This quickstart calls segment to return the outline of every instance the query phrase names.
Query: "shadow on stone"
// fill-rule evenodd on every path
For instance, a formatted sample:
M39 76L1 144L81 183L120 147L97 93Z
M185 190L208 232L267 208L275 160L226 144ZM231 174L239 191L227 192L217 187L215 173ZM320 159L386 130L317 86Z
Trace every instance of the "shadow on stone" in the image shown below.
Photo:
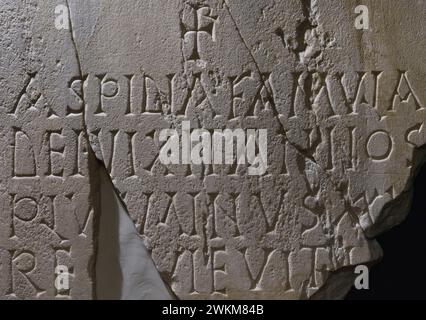
M98 243L98 247L96 265L96 293L97 299L105 300L114 299L120 299L121 295L122 281L123 281L119 261L119 210L116 196L109 178L104 170L100 170L100 196L101 198Z
M353 287L345 299L351 300L368 299L368 300L379 299L425 299L426 295L424 289L426 286L426 243L425 231L426 225L426 165L423 165L416 178L414 184L414 195L411 209L405 221L391 230L386 232L377 238L383 250L384 254L382 261L375 265L370 271L370 290L357 290Z
M96 284L97 298L101 300L121 299L138 300L147 300L170 299L169 293L153 263L151 258L125 208L119 199L116 193L112 183L106 171L103 167L100 171L101 207L98 246L98 252L96 264Z

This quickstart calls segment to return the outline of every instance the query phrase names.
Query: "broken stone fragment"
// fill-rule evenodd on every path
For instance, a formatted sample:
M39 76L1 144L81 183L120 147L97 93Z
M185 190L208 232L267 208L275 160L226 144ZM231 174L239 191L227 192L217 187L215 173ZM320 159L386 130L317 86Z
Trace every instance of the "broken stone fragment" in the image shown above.
M34 1L17 9L25 23L13 19L12 1L2 0L2 19L11 25L0 42L2 66L0 124L0 184L2 207L0 225L0 266L12 271L0 277L1 298L92 298L93 219L97 210L96 164L90 160L94 154L104 166L164 281L179 299L281 299L342 298L353 283L353 266L379 261L382 251L373 237L402 221L409 208L409 194L415 172L425 159L420 149L426 142L425 119L425 67L418 58L425 51L425 5L393 0L385 2L367 1L369 29L355 28L355 1L271 1L267 0L145 1L94 1L68 0L69 28L57 31L48 12L54 12L53 4ZM167 155L174 145L183 151L184 138L168 142L161 138L166 129L181 135L187 122L191 133L197 131L212 137L215 131L243 132L244 143L232 145L228 152L236 151L231 163L185 162L162 162L161 152ZM250 175L249 152L239 157L237 151L247 150L249 131L267 130L266 144L257 139L255 151L266 150L266 169ZM54 267L60 262L70 267L72 279L69 291L54 291ZM205 159L211 143L197 145L198 160ZM226 149L219 149L221 158L226 159ZM179 152L178 160L188 154Z

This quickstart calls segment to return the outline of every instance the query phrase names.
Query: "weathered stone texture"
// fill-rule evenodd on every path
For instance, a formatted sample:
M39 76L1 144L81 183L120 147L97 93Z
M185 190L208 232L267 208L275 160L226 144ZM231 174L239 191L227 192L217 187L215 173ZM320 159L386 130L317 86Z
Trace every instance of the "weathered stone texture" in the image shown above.
M70 32L58 32L54 25L54 7L51 1L1 1L0 46L1 75L0 80L0 240L0 297L5 299L28 298L48 299L57 298L91 299L93 280L93 229L94 209L91 199L91 186L89 174L89 152L83 122L82 82L73 40ZM66 266L70 274L70 289L58 290L55 286L57 266Z
M411 180L421 161L419 148L426 142L425 119L425 65L420 60L425 51L426 7L421 1L365 1L370 10L371 30L357 31L354 26L356 1L271 1L267 0L97 1L69 0L71 31L57 31L49 23L55 1L34 1L34 5L18 8L3 0L1 21L7 21L0 45L2 66L2 87L1 124L1 198L0 267L11 272L1 273L0 295L6 297L53 297L52 272L57 259L67 257L75 276L70 297L87 299L91 294L89 265L92 249L93 202L91 198L86 136L95 155L103 163L161 274L178 298L249 298L304 299L343 283L333 296L340 297L347 289L347 282L338 275L340 269L378 260L382 252L373 237L403 220L409 206ZM191 129L268 129L268 169L262 176L248 176L246 165L162 165L158 156L164 145L159 139L160 130L170 128L180 130L183 121L191 121Z

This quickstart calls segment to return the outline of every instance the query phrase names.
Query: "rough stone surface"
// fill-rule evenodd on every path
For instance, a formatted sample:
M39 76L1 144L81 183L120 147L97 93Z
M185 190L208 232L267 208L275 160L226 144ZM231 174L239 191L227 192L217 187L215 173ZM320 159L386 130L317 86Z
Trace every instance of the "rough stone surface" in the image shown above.
M93 295L93 224L95 203L90 196L96 194L90 190L97 185L89 176L89 157L87 135L83 125L84 105L78 94L81 75L74 42L70 32L58 32L55 28L52 12L52 1L25 1L1 0L0 5L0 218L0 297L6 299L27 299L32 298L45 299L60 298L91 299ZM69 289L56 289L55 284L57 266L65 266L69 272Z
M178 299L270 298L274 299L341 298L351 284L351 266L377 261L382 254L374 236L402 221L409 208L412 179L422 160L421 148L425 143L426 65L419 61L426 49L426 7L422 1L365 1L370 13L370 30L357 30L354 26L356 1L308 0L275 1L269 0L105 1L67 0L71 17L70 30L54 30L52 12L59 1L28 1L26 5L1 0L1 29L0 182L2 206L0 224L0 296L5 298L54 297L90 298L92 294L93 217L96 206L96 180L90 179L89 172L96 176L96 165L89 165L91 150L106 168L159 272ZM268 167L263 176L248 176L246 165L163 165L158 156L164 145L159 138L161 129L180 129L183 121L191 121L191 129L267 129ZM53 287L54 267L59 258L72 265L73 281L70 292L56 293Z

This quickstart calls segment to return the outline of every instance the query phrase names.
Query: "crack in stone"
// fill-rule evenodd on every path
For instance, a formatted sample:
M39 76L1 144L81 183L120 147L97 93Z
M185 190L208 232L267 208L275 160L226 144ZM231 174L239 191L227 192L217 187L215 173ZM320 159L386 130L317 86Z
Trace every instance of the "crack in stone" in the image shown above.
M75 38L70 5L68 0L65 0L66 6L68 10L69 20L69 28L71 41L73 45L79 75L81 79L82 92L82 96L81 98L83 103L82 118L82 124L83 134L86 140L87 151L88 153L88 158L89 180L96 179L97 182L100 176L93 175L93 170L90 169L94 165L98 167L100 166L96 161L95 153L90 142L88 126L86 124L86 114L87 114L85 97L84 90L84 81L83 72L77 45ZM92 277L92 295L93 299L97 299L96 284L96 258L97 254L95 250L92 254L89 275ZM97 183L89 183L90 185L91 200L94 201L90 204L91 212L93 209L94 221L96 221L96 216L100 205L99 201L100 199L100 195L97 196L98 200L93 200L92 196L97 193L93 189ZM93 240L96 244L98 235L97 235L96 226L94 229Z
M265 89L266 90L272 106L274 114L274 116L278 116L279 114L276 107L275 103L273 99L273 95L269 88L266 84L266 82L263 77L259 66L254 56L249 47L244 39L238 26L235 19L231 13L229 6L227 2L229 0L225 0L225 6L239 36L241 40L249 54L253 62ZM311 161L317 166L320 167L317 163L315 158L305 152L292 143L288 137L286 132L280 120L279 122L281 126L284 137L289 144L298 152Z
M104 162L96 158L95 154L95 150L93 150L92 145L90 141L88 128L86 124L87 106L85 101L84 88L84 83L83 86L83 92L82 96L83 106L83 124L82 122L85 137L87 141L88 152L94 160L95 158L98 167L101 167L108 172ZM71 11L68 0L66 0L66 5L68 9L69 17L69 24L70 28L71 40L73 44L75 54L77 62L78 70L81 80L83 80L83 73L80 60L80 57L75 39L73 25L71 15ZM111 174L108 173L107 176L109 180L111 186L126 213L130 218L130 213L126 203L125 202L119 191L116 187L112 178ZM171 288L168 282L163 279L161 279L166 289L172 298L172 299L177 300L177 297ZM96 286L96 276L94 276L93 286ZM94 288L93 293L95 300L96 298L96 291ZM139 238L143 241L142 237Z
M65 0L66 5L68 9L69 21L69 25L71 41L73 45L74 49L75 56L77 64L78 71L82 82L82 97L81 97L83 104L83 111L82 109L83 114L82 121L83 121L82 125L85 133L85 136L87 140L88 148L93 152L90 142L88 128L86 124L86 104L84 91L83 72L81 64L80 57L78 50L77 44L75 40L74 30L73 25L72 19L71 8L69 4L69 0Z
M228 4L228 0L225 0L224 6L225 6L228 13L241 40L252 59L256 69L262 81L269 98L276 117L279 114L276 107L275 103L273 99L273 95L263 78L260 68L256 60L244 38L231 12ZM322 168L317 162L314 156L312 156L305 151L301 149L292 142L288 137L284 127L280 120L279 122L282 129L282 133L287 142L300 154L307 159L312 162L319 171L324 174L335 190L339 192L343 192L339 188L337 184L333 180L331 174ZM301 0L302 5L305 7L305 11L311 13L311 0L308 0L308 4L304 3L304 0ZM358 217L355 222L359 223ZM349 200L344 197L345 201ZM353 215L350 215L353 220Z
M75 39L74 30L72 19L71 8L69 4L69 0L65 0L66 5L68 9L69 19L69 25L71 41L73 45L78 70L82 83L82 96L81 98L83 103L83 107L82 114L83 112L82 120L82 124L84 132L84 135L86 139L87 143L88 152L95 156L96 152L94 151L90 142L90 136L89 131L86 120L87 114L87 105L85 100L84 83L83 71L82 68L77 44ZM95 158L96 160L96 155Z
M317 25L312 7L312 0L301 0L303 12L305 19L298 25L297 36L298 47L293 52L298 56L300 64L304 64L301 59L301 55L308 45L303 37L308 30L317 29ZM273 93L265 80L260 67L254 55L247 42L246 42L236 21L232 14L227 0L225 0L224 5L235 28L239 37L246 49L262 82L270 100L274 116L278 116L279 114L273 99ZM333 176L318 164L314 156L301 149L293 143L289 139L282 123L278 120L282 129L282 134L291 147L292 147L307 160L311 161L320 172L323 173L333 188L337 191L342 192L342 197L346 202L350 202L343 190L339 189L338 185L330 178ZM73 25L71 15L71 11L68 0L66 2L69 12L71 39L74 49L78 68L81 78L83 78L83 74L77 45L75 39ZM86 124L86 105L84 97L84 89L82 99L84 104L83 113L84 111L83 121L83 125L88 143L88 147L92 153L94 152L88 138L89 133ZM112 177L108 175L114 190L127 213L130 214L127 206L113 182ZM392 206L393 202L401 198L406 192L400 194L387 205ZM358 217L348 210L351 218L359 223ZM183 55L182 44L181 44L182 63L186 63ZM367 239L372 240L375 239L367 237L366 231L362 230ZM163 281L168 289L167 281ZM335 270L337 273L341 268ZM174 291L169 290L171 294ZM409 181L408 185L412 185ZM104 164L101 165L105 168ZM310 57L309 59L316 57Z
M279 121L285 138L287 141L296 151L314 164L318 171L322 173L329 182L331 187L337 192L341 193L343 199L348 206L351 202L347 195L345 191L340 189L337 183L332 178L332 174L328 172L318 164L314 156L308 154L292 143L288 137L283 124ZM225 0L224 4L233 23L241 40L251 57L259 75L263 83L267 93L271 101L272 108L276 116L278 113L274 102L272 98L273 96L268 87L263 77L259 66L248 45L244 39L234 17L232 16L227 0ZM304 9L304 14L310 26L316 27L311 20L312 8L312 4L311 0L309 0L306 4L304 0L300 0ZM349 216L352 221L357 224L360 224L359 218L350 210L348 210ZM361 229L364 235L365 235L365 230ZM328 282L327 280L324 284L325 287ZM342 268L339 268L335 270L336 272ZM350 209L351 207L347 208Z
M67 0L66 1L66 5L68 9L69 20L69 24L71 40L73 44L74 50L76 56L77 64L79 70L80 76L81 78L83 75L80 60L79 54L76 43L74 33L73 24L72 20L71 9L69 5L69 1Z

